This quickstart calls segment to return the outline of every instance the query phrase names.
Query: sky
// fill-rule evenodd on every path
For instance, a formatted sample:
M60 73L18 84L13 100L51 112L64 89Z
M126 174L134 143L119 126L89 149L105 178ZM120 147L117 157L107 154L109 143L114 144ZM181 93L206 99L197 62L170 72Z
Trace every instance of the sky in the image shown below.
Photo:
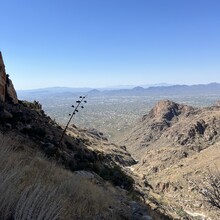
M30 89L59 86L72 87L85 87L100 88L119 85L141 85L158 83L181 84L194 84L216 82L220 82L220 0L214 0L31 0L0 0L0 50L3 54L6 70L13 82L16 89Z

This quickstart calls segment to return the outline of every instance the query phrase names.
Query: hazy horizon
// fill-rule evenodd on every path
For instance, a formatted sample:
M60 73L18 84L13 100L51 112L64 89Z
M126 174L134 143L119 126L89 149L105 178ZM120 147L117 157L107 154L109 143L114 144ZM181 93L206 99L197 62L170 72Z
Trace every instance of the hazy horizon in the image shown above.
M132 89L137 87L141 87L145 89L152 87L162 87L179 86L190 86L205 85L216 84L220 84L220 83L216 82L210 82L208 83L188 84L177 84L159 83L152 84L146 85L148 84L142 85L118 85L106 87L75 87L59 86L43 87L27 89L19 89L16 91L28 91L37 90L54 89L78 89L84 91L82 90L89 91L95 89L102 91L115 90Z
M183 1L169 0L113 0L109 1L97 0L92 1L88 0L65 0L31 1L25 0L19 1L12 0L1 2L0 24L3 31L0 37L0 46L6 66L6 70L12 79L16 89L32 89L59 86L64 87L82 87L101 88L128 85L140 86L147 84L156 84L163 82L170 84L205 84L213 82L220 82L220 12L220 2L216 0L187 0Z

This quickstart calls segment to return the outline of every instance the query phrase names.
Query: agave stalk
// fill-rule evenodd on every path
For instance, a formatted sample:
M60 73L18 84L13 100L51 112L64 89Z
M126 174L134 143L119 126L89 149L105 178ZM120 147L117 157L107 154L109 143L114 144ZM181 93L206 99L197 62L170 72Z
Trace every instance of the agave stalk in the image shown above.
M78 109L81 105L81 108L83 108L85 107L81 104L83 103L87 103L87 101L85 100L87 96L81 96L80 95L79 100L76 101L77 105L76 106L72 105L72 106L74 109L72 113L73 114L69 114L70 117L66 125L64 131L63 129L62 135L59 141L58 146L58 148L61 144L62 140L69 125L73 117L76 113L76 112L80 111Z

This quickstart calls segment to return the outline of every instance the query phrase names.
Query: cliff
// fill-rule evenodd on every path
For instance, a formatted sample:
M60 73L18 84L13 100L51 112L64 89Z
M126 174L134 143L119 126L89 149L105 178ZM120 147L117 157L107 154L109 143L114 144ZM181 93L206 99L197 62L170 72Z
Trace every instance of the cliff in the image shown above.
M15 104L19 104L18 103L17 95L12 82L9 78L9 75L7 74L6 73L5 67L3 59L1 52L0 53L0 101L3 102L7 102Z

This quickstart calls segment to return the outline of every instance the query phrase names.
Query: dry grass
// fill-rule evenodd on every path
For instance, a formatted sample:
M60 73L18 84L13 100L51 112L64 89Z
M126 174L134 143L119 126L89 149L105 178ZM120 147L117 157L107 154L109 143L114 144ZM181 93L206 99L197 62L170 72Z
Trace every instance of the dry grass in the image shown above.
M57 189L55 188L47 188L44 186L40 186L42 185L38 184L35 186L31 186L25 189L21 194L16 206L14 217L15 220L26 220L30 219L42 220L40 219L48 220L52 219L54 220L59 219L60 215L61 215L62 203L61 197L59 194L57 199Z
M64 219L120 219L110 213L109 208L110 206L114 206L114 200L109 192L103 187L101 187L82 177L77 176L70 172L45 159L40 153L34 152L36 153L25 151L16 151L15 148L16 144L19 144L16 139L12 140L11 137L7 137L0 134L0 215L0 219L10 220L11 219L19 220L36 219L38 220L43 219L47 220Z

